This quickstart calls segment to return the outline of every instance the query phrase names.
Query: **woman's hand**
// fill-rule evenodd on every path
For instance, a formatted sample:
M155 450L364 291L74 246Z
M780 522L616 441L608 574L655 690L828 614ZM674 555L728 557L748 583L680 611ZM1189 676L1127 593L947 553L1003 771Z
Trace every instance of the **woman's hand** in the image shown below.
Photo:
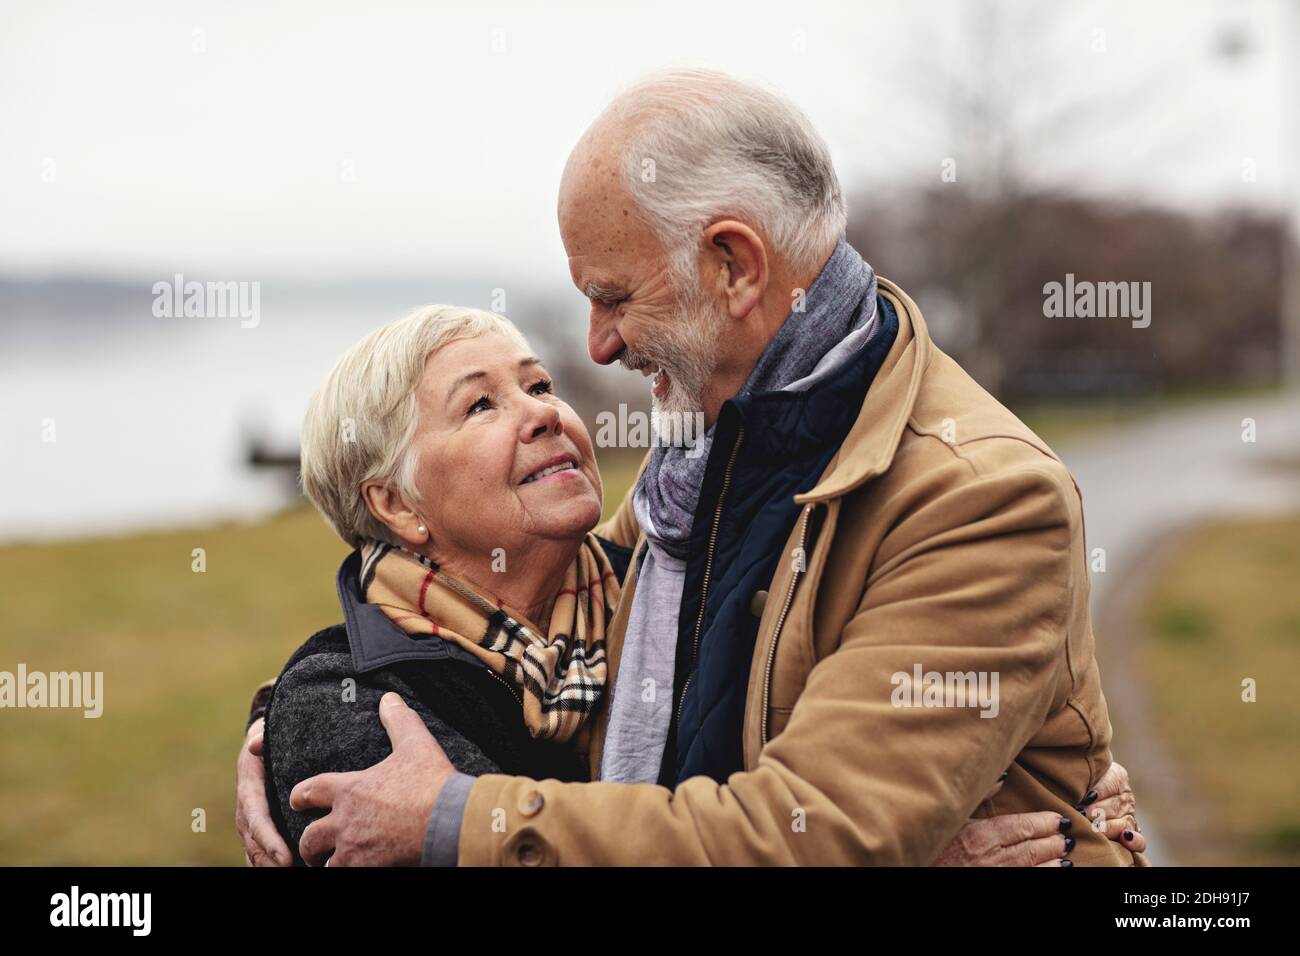
M934 861L933 866L1031 866L1068 867L1074 865L1067 857L1075 841L1068 834L1071 820L1051 811L1001 815L968 821ZM1135 820L1136 801L1125 768L1113 761L1095 789L1084 796L1077 808L1108 838L1135 852L1142 852L1147 845ZM1002 787L1001 778L984 800L992 799Z
M251 866L288 866L293 862L289 848L279 834L271 817L265 789L265 770L263 760L263 743L264 719L259 718L249 726L237 760L236 775L236 804L235 825L245 850L246 863Z
M1146 842L1135 819L1136 801L1126 769L1117 762L1113 762L1099 782L1096 790L1089 792L1077 807L1099 832L1104 832L1108 839L1119 843L1135 853L1146 850Z

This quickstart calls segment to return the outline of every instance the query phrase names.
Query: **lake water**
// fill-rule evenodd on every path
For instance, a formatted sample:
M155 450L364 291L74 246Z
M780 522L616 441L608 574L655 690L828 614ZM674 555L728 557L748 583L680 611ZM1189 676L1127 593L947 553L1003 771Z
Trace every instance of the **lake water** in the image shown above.
M0 317L0 541L79 537L224 519L256 519L282 507L297 496L282 471L250 468L246 462L249 440L256 437L277 450L296 451L299 425L311 395L339 355L368 331L427 301L487 306L492 292L484 283L448 283L413 289L410 283L348 289L341 293L262 290L260 322L253 328L242 328L239 318L159 318L152 315L150 285L146 282L113 293L107 305L47 290L5 299ZM583 304L572 290L548 293L568 320L583 323ZM547 359L546 338L522 307L509 310Z

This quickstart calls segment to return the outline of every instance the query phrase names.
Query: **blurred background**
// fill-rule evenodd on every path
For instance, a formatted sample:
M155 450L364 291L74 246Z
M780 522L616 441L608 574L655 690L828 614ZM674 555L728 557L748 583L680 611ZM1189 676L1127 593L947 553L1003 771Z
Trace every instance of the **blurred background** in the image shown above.
M251 694L310 633L339 620L332 576L346 549L296 492L296 433L311 393L340 353L368 331L429 301L501 310L522 327L592 431L600 411L649 408L642 379L587 360L585 300L571 287L554 217L555 192L567 152L608 99L644 73L665 66L711 66L769 86L800 104L830 143L850 201L850 240L880 273L902 284L923 309L935 340L1061 453L1084 493L1100 663L1115 730L1114 755L1131 770L1158 864L1300 863L1300 205L1300 5L1279 0L1037 3L1008 0L745 4L745 15L697 3L164 3L14 2L0 9L0 671L104 671L104 717L54 710L0 710L0 864L240 864L233 824L233 767ZM1044 284L1077 280L1151 283L1151 323L1046 316ZM231 282L258 289L257 319L157 315L155 283ZM601 448L608 510L628 487L642 452Z

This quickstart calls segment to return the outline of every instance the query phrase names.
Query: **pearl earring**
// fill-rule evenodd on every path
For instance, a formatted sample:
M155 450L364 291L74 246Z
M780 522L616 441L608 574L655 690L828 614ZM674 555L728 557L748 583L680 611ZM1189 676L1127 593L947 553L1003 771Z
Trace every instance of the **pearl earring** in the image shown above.
M423 525L417 525L417 532L422 535L426 534L428 529Z

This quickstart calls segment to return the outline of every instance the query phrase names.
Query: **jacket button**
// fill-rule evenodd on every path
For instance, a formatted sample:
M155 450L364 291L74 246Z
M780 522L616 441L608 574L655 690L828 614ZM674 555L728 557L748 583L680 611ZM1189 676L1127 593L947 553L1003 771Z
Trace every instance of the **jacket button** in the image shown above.
M543 860L543 853L541 848L537 843L530 841L523 841L518 844L516 853L518 862L523 866L535 867L540 865Z
M530 867L552 866L557 865L558 855L553 846L530 825L525 825L515 830L502 844L500 859L504 866L514 864Z
M521 814L526 817L531 817L540 812L544 805L544 797L540 791L533 789L524 794L520 799L518 805L518 809Z
M750 610L754 617L761 618L768 598L768 591L764 590L758 590L753 596L751 600Z

